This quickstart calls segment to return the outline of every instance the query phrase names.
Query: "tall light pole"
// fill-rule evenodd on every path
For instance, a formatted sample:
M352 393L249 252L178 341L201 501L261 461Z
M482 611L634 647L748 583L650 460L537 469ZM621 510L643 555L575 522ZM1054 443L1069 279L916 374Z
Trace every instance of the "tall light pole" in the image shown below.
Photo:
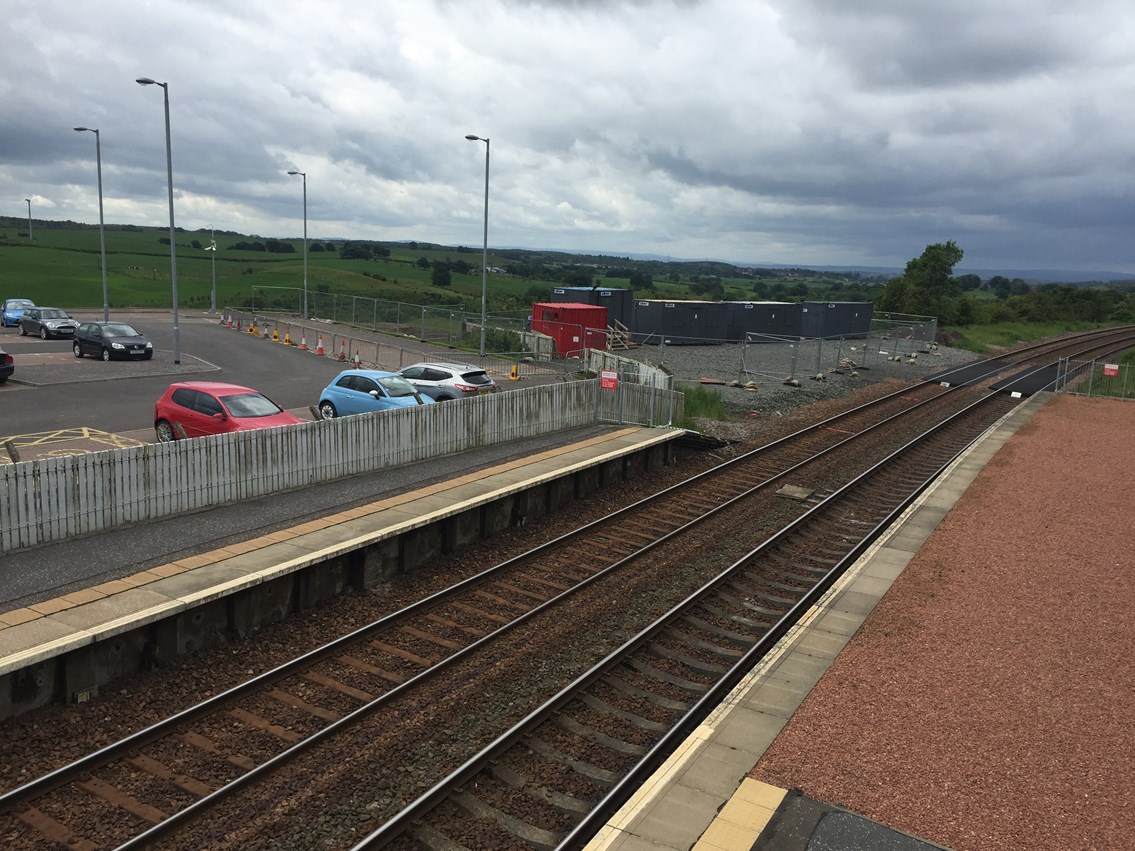
M471 141L483 141L486 145L485 170L485 188L483 246L482 281L481 318L480 355L484 358L486 347L487 306L487 236L488 216L490 140L473 134L469 134L464 137Z
M173 318L173 338L174 364L180 364L179 320L176 263L176 251L172 165L172 153L169 106L168 83L161 83L149 78L137 78L136 82L145 86L157 84L163 88L166 138L170 249L171 257L171 275Z
M32 228L31 205L31 201L30 197L25 199L28 207L28 234L29 240L33 239Z
M103 196L101 173L101 145L100 132L98 128L74 127L75 132L94 132L96 139L96 150L97 172L99 203L99 217L100 249L104 321L109 321L109 311L104 227Z
M287 173L294 176L298 175L302 177L303 181L303 266L303 302L302 319L308 320L308 262L307 223L306 200L306 173L295 170L291 170Z
M213 228L210 225L211 237L210 245L205 250L212 252L211 253L212 278L211 301L210 314L216 314L216 271L215 260L217 247Z

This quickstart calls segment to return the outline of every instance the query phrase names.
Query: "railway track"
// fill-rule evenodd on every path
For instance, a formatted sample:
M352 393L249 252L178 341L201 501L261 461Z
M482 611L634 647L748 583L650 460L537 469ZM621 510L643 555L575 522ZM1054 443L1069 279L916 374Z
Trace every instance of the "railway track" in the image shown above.
M392 705L496 643L507 632L528 629L586 588L629 582L619 577L645 571L659 549L719 550L718 556L751 550L752 540L709 546L696 536L708 517L735 528L757 511L782 524L796 524L840 490L856 455L859 469L968 402L975 391L959 391L947 377L941 376L833 418L740 458L481 574L41 778L0 796L0 836L73 848L143 847L199 818L221 800L257 783L305 750L317 748ZM783 616L782 608L816 582L815 569L797 573L791 559L756 588L751 621L764 630ZM812 494L797 504L771 495L789 475ZM1016 352L1017 364L1036 357L1050 359L1050 344ZM871 435L898 430L900 437L882 441L868 453L859 448ZM1072 356L1080 357L1089 345L1118 346L1117 334L1102 342L1083 339ZM697 630L734 616L717 615L693 621ZM718 660L707 665L721 667L720 652L700 649ZM1007 366L1004 357L983 380ZM842 457L832 473L830 458Z

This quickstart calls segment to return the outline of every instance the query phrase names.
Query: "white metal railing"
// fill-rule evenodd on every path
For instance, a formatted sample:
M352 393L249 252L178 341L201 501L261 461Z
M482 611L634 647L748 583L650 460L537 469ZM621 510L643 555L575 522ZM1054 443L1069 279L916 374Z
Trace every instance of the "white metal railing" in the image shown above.
M1121 363L1118 358L1080 361L1063 358L1058 362L1057 375L1054 383L1056 392L1116 399L1135 399L1135 366L1129 363Z
M598 380L553 383L484 397L293 426L27 461L0 466L0 553L302 487L480 447L601 422L667 423L681 414L681 394L644 387L626 387L621 395L600 389Z

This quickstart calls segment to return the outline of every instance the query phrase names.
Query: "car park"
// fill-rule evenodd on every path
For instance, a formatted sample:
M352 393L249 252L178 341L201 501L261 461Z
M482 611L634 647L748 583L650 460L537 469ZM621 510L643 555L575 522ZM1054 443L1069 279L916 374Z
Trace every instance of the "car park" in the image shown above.
M318 409L321 418L325 419L435 403L433 399L421 394L407 381L396 373L378 370L348 370L340 373L321 393Z
M111 321L109 322L89 322L80 324L74 334L73 351L76 358L80 358L86 354L99 357L104 361L115 359L141 360L152 358L153 350L152 343L131 326L123 322Z
M167 442L184 437L188 438L296 424L304 421L285 410L259 391L239 385L217 382L180 382L171 384L155 404L154 426L158 441Z
M49 307L31 307L25 309L18 323L20 335L25 336L31 334L38 335L41 339L58 338L72 338L79 324L62 309Z
M499 391L499 386L484 369L470 364L452 363L430 363L422 362L400 369L399 374L417 388L419 392L439 402L460 398L491 394Z
M4 383L14 373L15 367L13 357L0 348L0 383Z
M22 298L11 298L3 301L2 305L0 305L0 326L5 327L16 327L25 310L35 306L34 302L28 299Z

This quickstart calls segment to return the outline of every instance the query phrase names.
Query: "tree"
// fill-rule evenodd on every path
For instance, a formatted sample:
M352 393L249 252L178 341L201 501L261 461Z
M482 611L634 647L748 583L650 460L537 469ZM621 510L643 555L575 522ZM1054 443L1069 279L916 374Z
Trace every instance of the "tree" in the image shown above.
M374 258L370 248L364 244L348 242L344 244L339 253L340 259L357 259L370 260Z
M635 269L629 276L629 288L633 290L643 290L652 291L654 288L654 283L651 275L645 271L640 269Z
M449 263L442 261L435 261L432 266L431 281L433 285L441 287L448 287L451 283L451 275Z
M431 264L428 258L423 256L416 259L415 265L418 269L425 270L430 269Z
M928 245L920 257L908 261L902 277L909 286L909 312L940 316L949 315L954 309L953 301L957 291L957 283L953 277L953 268L963 257L963 251L952 241Z

